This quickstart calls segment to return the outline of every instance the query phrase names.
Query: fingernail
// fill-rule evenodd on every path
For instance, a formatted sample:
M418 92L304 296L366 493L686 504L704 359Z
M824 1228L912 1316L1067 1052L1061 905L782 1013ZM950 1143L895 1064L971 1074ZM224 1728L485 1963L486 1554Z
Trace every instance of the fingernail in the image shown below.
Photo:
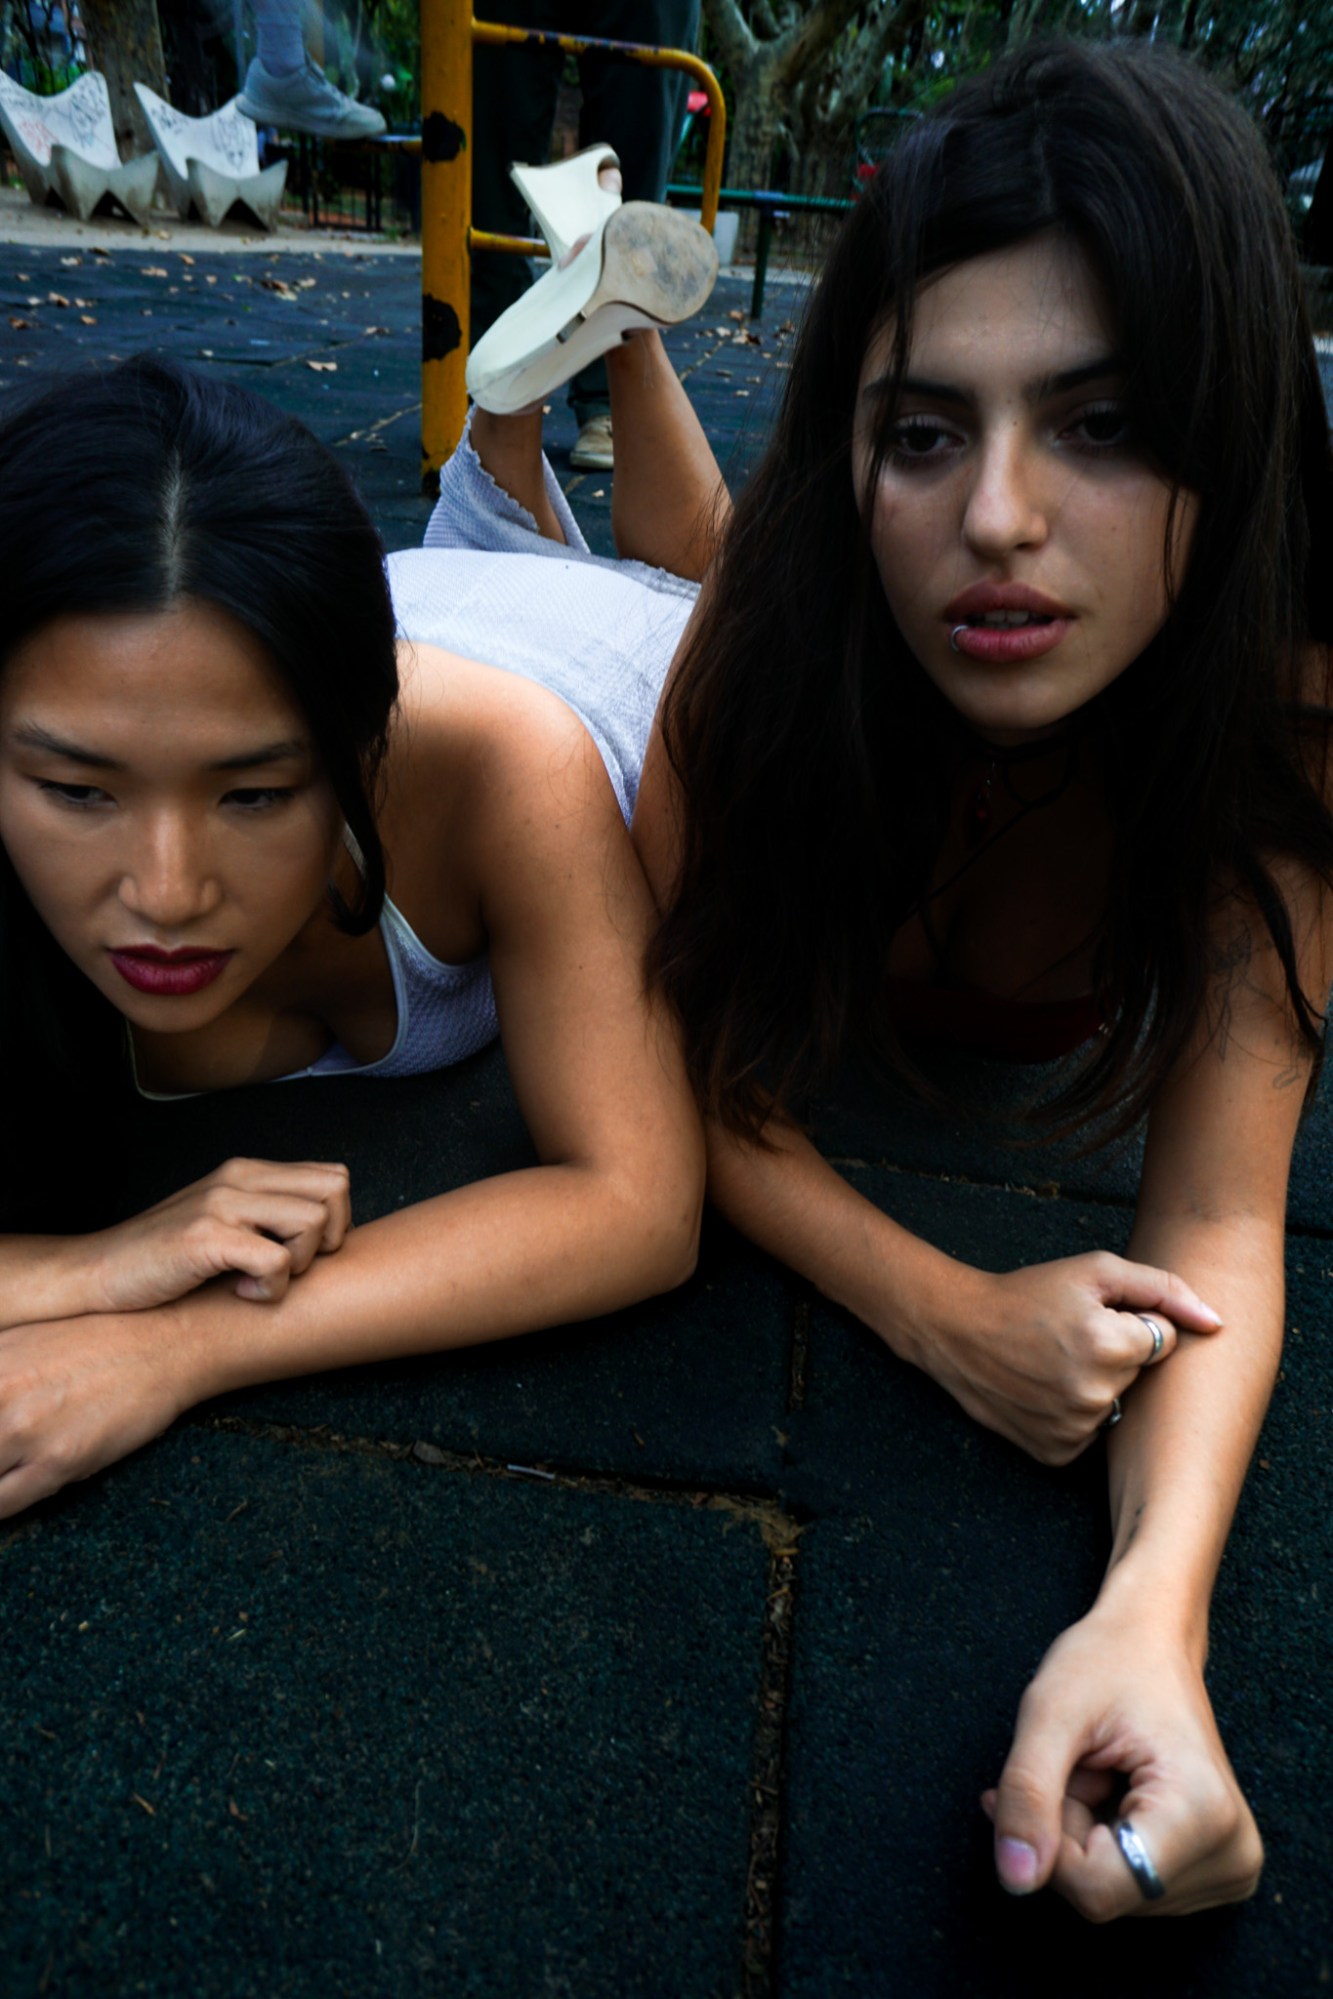
M1002 1837L996 1841L996 1862L1001 1886L1011 1894L1029 1894L1035 1886L1038 1861L1036 1849L1026 1842L1009 1837Z
M1220 1328L1223 1324L1222 1318L1213 1308L1203 1305L1202 1310L1203 1316L1216 1328Z

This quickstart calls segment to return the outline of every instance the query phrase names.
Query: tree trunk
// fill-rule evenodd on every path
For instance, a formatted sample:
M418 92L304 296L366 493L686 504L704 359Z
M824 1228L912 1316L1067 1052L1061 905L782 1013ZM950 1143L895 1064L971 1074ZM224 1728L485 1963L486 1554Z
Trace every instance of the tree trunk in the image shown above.
M81 10L92 66L102 73L106 81L118 145L123 159L153 151L153 143L132 88L136 80L165 99L167 88L161 37L155 0L81 0Z
M736 109L729 136L727 183L739 189L767 189L770 185L773 154L781 112L775 59L760 48L742 76L735 78Z

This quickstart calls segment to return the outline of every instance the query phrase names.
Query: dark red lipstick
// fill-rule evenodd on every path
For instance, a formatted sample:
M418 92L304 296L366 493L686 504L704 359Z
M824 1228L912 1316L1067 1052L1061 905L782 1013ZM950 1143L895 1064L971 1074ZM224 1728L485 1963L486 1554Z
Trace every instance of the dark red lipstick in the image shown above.
M214 982L225 969L233 954L229 951L207 951L188 947L173 951L145 945L110 951L111 960L119 974L136 990L155 996L178 997L193 995Z

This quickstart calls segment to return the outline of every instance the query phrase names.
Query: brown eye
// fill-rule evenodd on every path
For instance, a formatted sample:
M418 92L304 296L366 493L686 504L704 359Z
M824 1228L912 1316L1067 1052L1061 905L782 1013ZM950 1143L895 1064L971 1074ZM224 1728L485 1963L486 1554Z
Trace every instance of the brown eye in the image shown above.
M224 803L236 806L245 811L256 811L286 803L296 796L296 787L253 787L232 789L225 796Z
M889 432L886 456L898 464L922 464L943 456L957 440L954 433L935 419L922 417L899 420Z
M87 808L106 801L108 795L97 787L49 780L39 780L38 789L74 808Z
M1075 441L1093 450L1105 450L1124 445L1130 441L1131 431L1129 412L1122 403L1107 403L1085 409L1069 427L1067 432Z

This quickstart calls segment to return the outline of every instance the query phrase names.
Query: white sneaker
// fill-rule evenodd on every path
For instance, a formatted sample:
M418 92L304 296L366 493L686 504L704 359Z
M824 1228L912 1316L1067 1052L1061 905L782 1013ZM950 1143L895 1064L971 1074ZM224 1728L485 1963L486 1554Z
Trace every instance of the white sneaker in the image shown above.
M570 465L581 470L613 471L614 467L611 417L608 411L592 416L581 428L577 440L570 453Z
M257 57L252 60L236 102L242 112L256 123L331 139L367 139L384 133L385 121L379 112L349 97L329 81L321 68L308 55L303 68L279 77L266 71Z

